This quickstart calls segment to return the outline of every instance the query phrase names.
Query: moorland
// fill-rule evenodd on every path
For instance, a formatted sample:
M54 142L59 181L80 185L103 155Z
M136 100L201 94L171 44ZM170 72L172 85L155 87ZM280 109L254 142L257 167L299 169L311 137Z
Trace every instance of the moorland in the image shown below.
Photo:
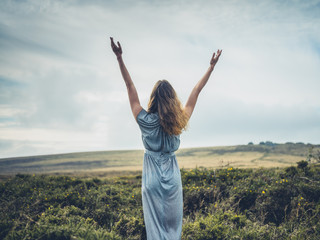
M184 214L182 240L242 239L320 239L320 156L319 145L296 144L288 143L274 146L264 144L243 146L187 149L179 150L180 165L185 164L190 167L180 169L183 187ZM143 219L141 192L141 171L128 168L122 172L100 171L101 177L91 175L97 172L94 167L86 172L81 164L78 170L60 172L60 165L55 163L62 163L61 158L67 159L75 168L79 161L90 160L90 154L98 159L102 153L77 153L69 155L58 155L60 159L54 159L54 156L43 156L20 158L11 165L4 158L1 167L2 174L0 181L0 239L37 239L41 240L88 239L133 239L146 239L145 227ZM123 159L131 159L128 152L107 152L105 156L123 155ZM218 164L211 167L202 166L206 164ZM217 156L216 160L212 162L210 156ZM13 169L19 169L21 173L13 173ZM140 157L142 151L133 151ZM192 159L200 160L192 165ZM51 171L50 166L58 167ZM39 170L32 173L33 167ZM27 168L16 168L23 165ZM28 163L27 159L35 160ZM83 158L74 158L79 155Z

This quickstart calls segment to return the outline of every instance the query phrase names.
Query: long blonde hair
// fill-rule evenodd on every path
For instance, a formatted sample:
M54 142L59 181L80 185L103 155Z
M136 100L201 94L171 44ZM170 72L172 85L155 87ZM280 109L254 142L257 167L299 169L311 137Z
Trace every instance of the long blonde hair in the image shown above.
M182 130L186 130L187 125L188 121L188 117L184 110L180 101L177 96L175 91L171 85L167 80L159 80L155 85L152 91L149 102L148 107L148 112L153 113L158 112L160 119L160 123L164 131L170 135L178 135L182 133Z

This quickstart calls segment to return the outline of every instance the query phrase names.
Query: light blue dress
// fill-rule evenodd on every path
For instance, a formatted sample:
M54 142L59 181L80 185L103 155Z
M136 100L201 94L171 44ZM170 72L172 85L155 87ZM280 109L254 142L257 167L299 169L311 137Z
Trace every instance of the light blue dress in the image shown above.
M183 197L180 170L174 152L179 148L180 142L180 137L175 135L169 135L164 132L160 123L158 113L147 113L143 108L136 118L142 134L142 139L145 149L142 179L142 199L144 218L148 240L177 240L181 238L183 211Z

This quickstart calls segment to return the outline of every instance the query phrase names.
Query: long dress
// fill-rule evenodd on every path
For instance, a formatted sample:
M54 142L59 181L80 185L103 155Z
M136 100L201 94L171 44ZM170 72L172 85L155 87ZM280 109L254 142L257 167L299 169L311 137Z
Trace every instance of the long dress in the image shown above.
M145 149L142 179L142 200L145 226L148 240L177 240L181 238L183 211L183 196L180 170L174 152L179 148L180 142L180 135L169 135L164 132L160 124L158 113L148 113L143 108L136 118L142 134L142 139Z

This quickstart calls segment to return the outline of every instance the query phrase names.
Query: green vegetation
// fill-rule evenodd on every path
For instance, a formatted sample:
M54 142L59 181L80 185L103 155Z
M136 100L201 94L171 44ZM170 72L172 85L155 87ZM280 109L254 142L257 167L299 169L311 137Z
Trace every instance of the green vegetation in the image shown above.
M314 164L310 164L305 160L296 165L285 168L253 169L241 169L230 167L216 170L212 169L199 168L188 170L181 169L184 193L184 212L183 239L203 240L208 239L320 239L320 167ZM84 179L67 176L55 176L19 174L0 183L1 206L0 211L0 239L142 239L146 240L141 202L141 175L116 177L107 179L91 178Z

